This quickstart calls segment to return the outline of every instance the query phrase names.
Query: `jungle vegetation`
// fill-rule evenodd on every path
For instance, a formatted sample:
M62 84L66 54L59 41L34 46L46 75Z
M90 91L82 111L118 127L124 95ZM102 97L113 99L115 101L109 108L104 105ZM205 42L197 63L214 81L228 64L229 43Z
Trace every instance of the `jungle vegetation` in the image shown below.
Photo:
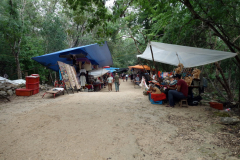
M115 0L112 7L106 7L107 0L93 0L89 1L83 0L2 0L0 4L0 77L7 73L10 79L23 78L26 72L29 74L34 73L39 73L43 80L47 80L52 71L33 61L31 57L42 55L68 48L107 41L112 55L114 64L113 67L125 67L137 64L147 64L163 71L172 71L173 67L169 65L158 63L154 67L152 62L136 58L136 54L142 54L149 41L153 41L188 46L240 53L240 0L143 0ZM239 92L240 88L239 72L240 64L239 54L236 57L212 64L206 65L199 68L208 79L210 85L215 89L214 93L220 97L225 101L231 102L240 100Z

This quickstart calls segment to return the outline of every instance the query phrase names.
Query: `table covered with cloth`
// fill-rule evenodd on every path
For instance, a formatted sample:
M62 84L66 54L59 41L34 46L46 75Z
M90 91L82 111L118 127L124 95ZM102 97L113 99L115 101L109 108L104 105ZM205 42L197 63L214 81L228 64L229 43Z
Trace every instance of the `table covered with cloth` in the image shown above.
M93 89L93 85L85 85L85 87L89 89Z
M151 93L151 99L154 99L152 100L156 102L157 101L161 101L166 99L166 94L164 93L159 94Z

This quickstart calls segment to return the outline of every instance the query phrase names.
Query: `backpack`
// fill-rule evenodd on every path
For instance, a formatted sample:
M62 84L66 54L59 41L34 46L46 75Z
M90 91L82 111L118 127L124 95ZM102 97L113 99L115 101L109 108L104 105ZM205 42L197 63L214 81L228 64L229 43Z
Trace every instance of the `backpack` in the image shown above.
M202 97L200 95L192 98L188 98L188 99L187 102L188 100L188 105L191 106L197 106L198 104L202 99Z

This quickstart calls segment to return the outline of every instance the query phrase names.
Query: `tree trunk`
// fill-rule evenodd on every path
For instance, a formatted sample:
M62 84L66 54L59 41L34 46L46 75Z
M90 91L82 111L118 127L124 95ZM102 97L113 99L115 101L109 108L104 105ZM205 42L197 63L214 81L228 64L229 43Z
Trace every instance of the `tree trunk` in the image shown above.
M238 93L239 98L238 96L239 100L238 101L240 105L240 82L239 84L239 95Z
M22 74L20 66L19 58L18 55L15 55L15 59L17 68L17 71L18 79L22 79Z
M150 43L150 48L153 62L155 69L157 77L157 81L160 81L160 79L158 75L158 69L154 60L154 58L151 44Z
M234 100L234 97L231 90L231 87L230 87L228 82L223 72L223 71L218 62L215 63L217 69L220 73L222 77L222 80L217 73L216 78L220 83L225 90L227 94L228 98L228 101L231 102Z

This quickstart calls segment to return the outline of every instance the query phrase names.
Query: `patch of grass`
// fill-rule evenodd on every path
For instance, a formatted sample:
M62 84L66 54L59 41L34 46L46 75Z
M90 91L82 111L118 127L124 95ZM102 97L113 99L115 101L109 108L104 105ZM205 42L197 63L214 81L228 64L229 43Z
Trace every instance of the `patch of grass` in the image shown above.
M229 113L225 112L213 112L213 115L216 117L230 117Z

